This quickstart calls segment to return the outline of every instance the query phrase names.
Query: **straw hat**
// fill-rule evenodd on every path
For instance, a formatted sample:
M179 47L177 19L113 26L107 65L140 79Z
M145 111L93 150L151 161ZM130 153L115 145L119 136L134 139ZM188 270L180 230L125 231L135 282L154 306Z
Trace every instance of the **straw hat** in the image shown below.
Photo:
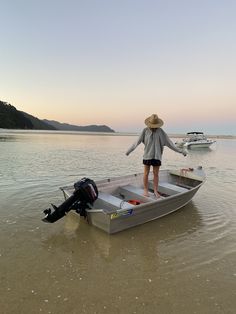
M164 124L163 120L160 119L156 114L152 114L150 117L146 118L144 122L145 122L146 125L150 128L159 128Z

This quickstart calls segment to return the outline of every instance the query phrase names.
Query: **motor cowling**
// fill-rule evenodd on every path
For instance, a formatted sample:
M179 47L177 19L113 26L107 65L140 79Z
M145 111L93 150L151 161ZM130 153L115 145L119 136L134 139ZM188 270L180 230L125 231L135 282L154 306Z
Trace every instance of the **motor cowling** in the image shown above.
M94 181L88 178L82 178L82 179L75 183L74 184L75 192L79 194L79 199L80 197L81 201L88 203L92 205L97 198L98 196L98 192L97 187Z
M88 178L83 178L74 184L74 191L72 195L68 198L58 207L53 204L51 204L54 210L53 213L50 208L45 210L44 211L45 216L42 220L45 222L53 223L63 217L71 210L75 210L82 216L86 216L86 209L91 207L98 196L98 190L96 185L94 181Z

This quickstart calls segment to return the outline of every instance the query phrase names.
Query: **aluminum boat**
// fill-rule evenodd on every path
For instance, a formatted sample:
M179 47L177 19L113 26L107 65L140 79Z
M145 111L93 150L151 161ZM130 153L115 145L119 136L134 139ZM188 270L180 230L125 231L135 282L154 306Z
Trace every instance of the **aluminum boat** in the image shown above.
M195 169L191 168L186 169L168 170L160 170L159 177L159 186L158 190L161 196L157 199L153 192L153 179L150 172L149 189L149 197L143 196L143 173L127 175L113 178L108 178L101 180L95 181L98 191L98 197L91 207L86 209L86 215L89 224L103 230L109 234L116 233L126 229L140 225L164 216L176 211L184 206L191 201L193 197L205 181L206 177L201 166ZM64 195L66 200L73 195L74 190L74 186L60 187Z

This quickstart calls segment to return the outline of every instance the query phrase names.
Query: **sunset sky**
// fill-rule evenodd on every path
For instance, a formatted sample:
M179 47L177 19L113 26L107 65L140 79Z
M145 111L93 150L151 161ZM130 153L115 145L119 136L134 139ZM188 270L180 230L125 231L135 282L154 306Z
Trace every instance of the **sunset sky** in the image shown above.
M41 119L47 119L79 125L104 124L119 132L137 132L144 127L144 118L156 112L165 122L164 129L171 133L185 133L189 131L202 131L208 134L236 134L236 1L231 0L63 0L0 0L1 17L0 22L0 100L8 102L17 108Z

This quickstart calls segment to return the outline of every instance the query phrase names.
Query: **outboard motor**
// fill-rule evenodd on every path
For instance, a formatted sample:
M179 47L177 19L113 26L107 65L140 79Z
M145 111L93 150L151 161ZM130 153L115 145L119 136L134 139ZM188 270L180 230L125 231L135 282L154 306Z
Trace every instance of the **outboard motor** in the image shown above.
M58 220L63 217L71 210L75 210L82 216L86 216L86 209L91 207L98 196L98 191L96 185L93 180L87 178L83 178L74 184L75 189L72 195L67 199L58 207L53 204L51 204L54 210L52 213L51 208L44 210L45 217L41 221L52 223Z

